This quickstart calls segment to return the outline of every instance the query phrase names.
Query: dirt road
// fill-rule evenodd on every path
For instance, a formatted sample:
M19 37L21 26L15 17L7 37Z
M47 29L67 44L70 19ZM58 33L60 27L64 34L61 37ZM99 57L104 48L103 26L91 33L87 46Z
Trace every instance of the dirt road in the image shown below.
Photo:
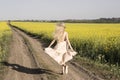
M13 37L12 43L10 51L10 55L8 61L9 62L4 62L5 65L8 66L8 73L6 75L4 80L93 80L86 74L81 71L80 70L80 69L69 63L68 62L69 68L69 73L66 75L61 75L60 72L62 71L62 67L58 64L50 57L46 54L44 52L42 46L41 48L41 43L37 40L32 38L23 32L17 29L12 27Z

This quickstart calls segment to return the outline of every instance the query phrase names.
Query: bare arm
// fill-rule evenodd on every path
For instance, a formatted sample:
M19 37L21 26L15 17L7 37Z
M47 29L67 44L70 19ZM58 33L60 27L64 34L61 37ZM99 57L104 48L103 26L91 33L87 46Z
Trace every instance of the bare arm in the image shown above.
M55 40L55 38L50 44L48 47L50 47L54 44Z
M66 38L68 45L72 51L74 51L71 45L68 37L68 33L66 31Z

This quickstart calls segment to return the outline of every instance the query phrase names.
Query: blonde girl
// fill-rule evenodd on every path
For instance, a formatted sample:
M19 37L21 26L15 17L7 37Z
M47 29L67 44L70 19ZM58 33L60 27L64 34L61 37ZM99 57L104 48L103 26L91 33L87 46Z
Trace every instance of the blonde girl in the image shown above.
M66 65L66 61L67 62L73 58L74 55L75 57L76 53L73 49L69 40L68 35L68 34L65 30L66 27L64 23L62 22L60 22L56 24L56 27L53 35L54 39L53 39L50 44L46 49L45 47L45 52L50 56L63 67L62 74L67 74L68 72L68 66ZM56 40L57 42L57 43L55 47L53 48L50 47L55 43Z

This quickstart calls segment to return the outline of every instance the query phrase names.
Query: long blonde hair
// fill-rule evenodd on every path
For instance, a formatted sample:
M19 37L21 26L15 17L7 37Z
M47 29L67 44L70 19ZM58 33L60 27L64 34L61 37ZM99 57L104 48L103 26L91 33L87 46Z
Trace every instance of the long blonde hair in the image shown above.
M65 29L65 24L62 22L60 22L56 24L56 26L55 30L53 34L54 39L56 40L60 40L62 37L64 33Z

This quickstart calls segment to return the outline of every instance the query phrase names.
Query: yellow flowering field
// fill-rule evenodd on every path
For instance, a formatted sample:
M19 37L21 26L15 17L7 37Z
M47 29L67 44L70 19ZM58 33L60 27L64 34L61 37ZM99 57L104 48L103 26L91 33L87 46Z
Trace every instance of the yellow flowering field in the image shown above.
M10 40L10 38L12 34L10 27L8 26L6 22L0 22L0 61L4 60L5 57L8 50L9 45L8 44Z

